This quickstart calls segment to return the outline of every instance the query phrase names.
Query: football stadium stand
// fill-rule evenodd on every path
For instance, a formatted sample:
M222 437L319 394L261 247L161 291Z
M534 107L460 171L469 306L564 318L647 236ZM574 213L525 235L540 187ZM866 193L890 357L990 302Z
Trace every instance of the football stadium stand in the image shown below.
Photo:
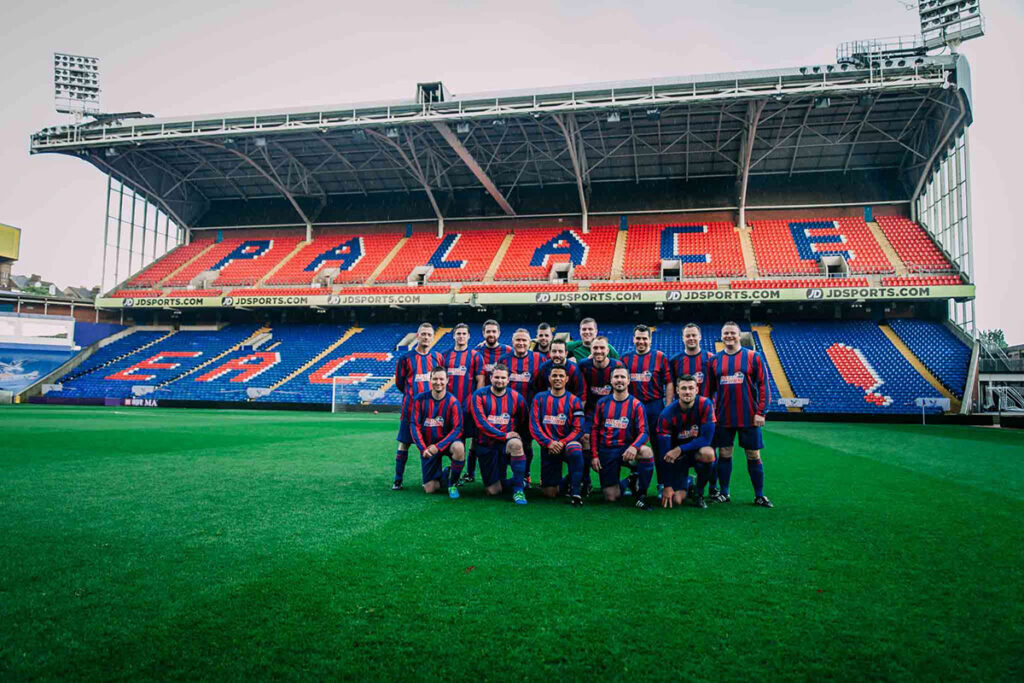
M188 286L201 273L212 271L216 274L215 285L234 285L255 284L279 262L290 254L302 238L294 236L277 236L260 238L228 238L218 243L169 278L167 284L178 287Z
M528 280L547 280L554 263L573 263L573 278L581 280L606 280L610 278L618 226L590 227L589 233L583 234L579 229L562 227L525 229L515 231L510 245L496 273L495 279L503 281Z
M310 284L319 272L326 269L337 269L338 273L334 279L336 283L364 283L376 267L402 239L402 234L394 230L386 230L379 233L342 231L319 235L290 258L266 281L270 285L289 285Z
M924 230L917 224L907 218L899 216L877 216L876 221L910 272L945 272L952 271L953 267Z
M637 290L650 291L675 290L714 290L719 288L716 281L692 281L662 282L599 282L591 284L590 291L633 291Z
M416 268L429 267L433 269L428 280L435 282L470 282L482 280L504 239L506 231L499 229L475 228L446 234L439 239L434 230L420 229L406 242L392 260L377 277L378 282L392 283L406 281Z
M945 276L938 275L934 276L901 276L884 278L880 279L883 286L930 286L957 285L962 284L961 277L954 275L947 275Z
M869 287L869 281L864 278L799 278L797 279L775 280L769 279L747 280L735 280L730 282L730 289L770 289L849 287Z
M661 276L661 260L680 260L684 277L732 277L744 275L746 271L739 237L733 224L729 222L711 222L694 224L647 224L629 225L623 274L625 278L648 279Z
M155 286L195 257L214 244L213 239L197 239L186 245L182 245L174 249L144 269L124 284L128 287L145 288Z
M931 321L912 319L892 319L887 321L889 326L915 355L941 383L947 389L958 398L962 399L966 383L971 354L971 349L943 324Z
M844 257L852 273L863 274L891 273L895 270L862 218L823 218L806 220L757 220L751 222L751 235L759 272L763 276L806 274L822 273L821 257L828 255L840 255Z

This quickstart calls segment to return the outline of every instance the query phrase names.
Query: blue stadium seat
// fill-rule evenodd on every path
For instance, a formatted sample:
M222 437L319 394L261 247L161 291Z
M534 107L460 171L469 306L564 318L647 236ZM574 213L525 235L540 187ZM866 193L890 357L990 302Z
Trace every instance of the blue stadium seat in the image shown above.
M903 319L893 319L886 322L914 354L951 393L962 399L967 380L967 374L972 350L941 323L923 320Z

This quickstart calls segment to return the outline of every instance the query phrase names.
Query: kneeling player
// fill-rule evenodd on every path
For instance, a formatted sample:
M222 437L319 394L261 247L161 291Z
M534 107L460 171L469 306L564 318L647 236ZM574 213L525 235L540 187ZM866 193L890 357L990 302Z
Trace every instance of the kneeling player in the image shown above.
M460 498L456 485L463 469L465 453L463 442L459 440L462 432L462 408L453 395L447 392L448 378L446 368L438 366L430 371L430 391L417 395L413 405L412 436L421 454L421 467L424 492L431 493L446 489L451 499ZM442 469L442 458L446 455L451 459L451 467Z
M613 394L600 399L596 404L590 442L593 468L599 472L602 491L606 500L617 501L629 484L619 480L622 465L636 462L638 482L635 488L635 507L644 510L651 510L644 499L654 471L653 451L645 444L648 438L644 407L638 399L629 395L629 371L621 365L612 371L610 380Z
M662 495L662 507L670 507L681 504L687 497L687 480L691 466L697 471L696 488L692 503L699 508L707 508L703 495L704 488L710 477L714 460L714 452L711 445L715 429L715 418L714 407L710 399L698 396L698 383L694 375L684 374L676 378L676 391L679 398L663 410L657 422L657 438L659 445L659 456L664 460L660 466L664 479L664 489Z
M553 366L548 375L550 390L539 393L533 399L530 416L530 430L533 437L541 446L541 484L543 495L553 499L558 493L560 487L567 483L571 504L581 506L583 501L580 491L584 461L582 448L578 440L582 429L583 405L579 398L566 391L567 373L564 366ZM568 465L569 481L565 482L562 476L562 462Z
M508 388L509 370L504 364L496 364L490 372L490 385L477 390L472 397L473 418L477 428L477 456L485 492L489 495L497 495L505 489L512 489L514 503L527 504L524 491L526 467L526 460L521 437L515 430L515 426L526 421L526 410L525 401L520 394ZM509 463L514 474L511 480L503 479Z

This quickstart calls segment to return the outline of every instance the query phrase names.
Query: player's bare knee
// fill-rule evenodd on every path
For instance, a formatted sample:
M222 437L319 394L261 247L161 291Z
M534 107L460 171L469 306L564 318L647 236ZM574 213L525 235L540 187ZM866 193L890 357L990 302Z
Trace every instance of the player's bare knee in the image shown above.
M699 450L697 456L698 461L706 463L710 463L714 461L715 457L714 450L709 447L704 447Z
M687 495L685 490L682 490L674 492L673 497L673 502L676 506L682 504L685 500Z
M507 442L507 449L510 455L518 457L524 455L524 449L522 441L518 439L512 439Z
M733 447L725 448L724 447L719 449L719 455L721 458L730 459L732 458L733 451Z
M614 502L618 500L620 496L620 492L618 487L612 487L603 489L604 499L609 502Z
M438 492L441 487L437 480L427 482L423 485L424 491L429 494Z
M644 460L653 460L653 452L650 447L645 445L640 448L638 454L639 459Z
M451 456L453 460L464 460L465 456L465 448L463 444L459 442L454 442L450 448Z
M760 450L746 450L745 452L748 462L753 463L760 463L761 461Z
M497 482L487 487L486 486L484 490L486 495L494 496L500 494L501 490L501 486L500 482Z

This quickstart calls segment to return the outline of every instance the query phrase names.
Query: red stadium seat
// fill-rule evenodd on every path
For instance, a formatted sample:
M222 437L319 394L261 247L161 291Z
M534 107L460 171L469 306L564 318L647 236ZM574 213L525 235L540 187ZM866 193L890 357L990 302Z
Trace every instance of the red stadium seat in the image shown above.
M517 229L496 273L496 279L506 281L547 279L552 263L576 261L573 278L582 280L610 279L618 228L614 226L591 227L585 235L580 228L562 226Z
M817 218L811 219L760 220L751 222L751 237L759 273L764 276L800 274L817 274L821 272L820 254L841 253L846 256L851 272L859 274L892 273L894 269L862 218Z
M675 223L629 225L623 269L623 277L640 279L660 277L661 258L673 259L685 255L694 257L695 261L689 262L683 257L683 277L732 277L744 275L746 271L740 241L732 222L695 223L689 220ZM683 229L666 235L665 231L674 227Z
M197 239L188 244L177 247L150 265L125 283L125 287L153 287L175 270L201 252L214 242L210 239Z
M907 218L898 216L879 216L875 219L889 240L897 254L911 272L948 272L954 270L952 266L922 227Z
M439 239L434 231L422 230L415 232L394 258L377 278L378 282L404 282L415 268L434 264L435 269L428 279L434 282L471 282L483 279L505 237L507 231L503 229L466 228L458 232L449 232Z
M316 237L293 256L267 281L267 285L310 284L320 270L327 268L339 268L339 272L333 282L340 283L365 281L373 271L401 239L403 233L393 229L378 232L345 230L327 232Z

